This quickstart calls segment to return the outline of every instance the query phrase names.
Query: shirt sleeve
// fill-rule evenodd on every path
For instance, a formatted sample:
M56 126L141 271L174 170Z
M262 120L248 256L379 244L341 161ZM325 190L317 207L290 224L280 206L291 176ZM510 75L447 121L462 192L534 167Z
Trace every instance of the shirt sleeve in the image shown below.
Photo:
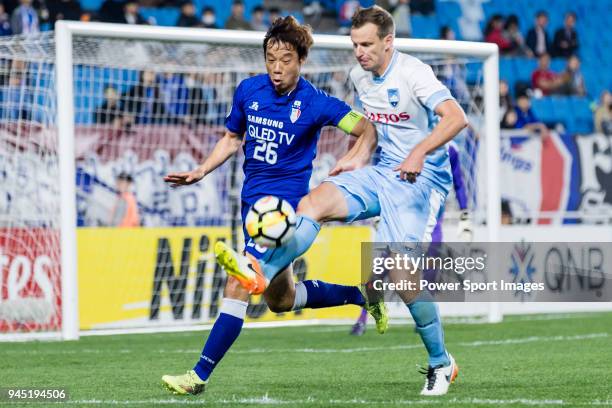
M246 124L245 115L243 107L244 89L244 81L239 84L234 93L233 99L230 111L227 116L225 120L225 125L228 130L233 133L241 135L245 132L246 128Z
M348 104L337 98L326 94L322 92L320 98L317 98L316 104L320 113L319 118L319 124L322 126L337 126L340 121L352 110Z
M409 85L413 92L420 102L423 105L432 111L435 111L436 107L442 102L446 100L452 100L454 99L446 86L444 85L437 79L430 66L426 64L419 64L408 76Z

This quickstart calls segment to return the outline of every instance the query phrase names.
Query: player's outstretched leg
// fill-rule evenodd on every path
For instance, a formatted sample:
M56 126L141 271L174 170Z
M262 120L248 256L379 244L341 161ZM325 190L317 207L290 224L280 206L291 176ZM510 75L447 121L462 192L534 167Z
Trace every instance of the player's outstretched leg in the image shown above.
M299 310L305 308L322 308L339 306L349 304L364 306L375 320L378 332L382 334L386 331L388 324L388 316L386 307L383 301L367 302L366 298L359 287L333 284L318 280L308 280L295 284L295 290L291 294L290 300L285 293L277 293L272 295L269 301L266 296L267 303L274 312L284 312L292 310ZM278 274L268 277L263 277L259 271L258 261L254 257L242 255L233 250L223 242L217 242L215 249L217 260L229 276L236 278L244 288L248 288L250 293L258 294L263 292L262 288L268 288L267 283L277 278ZM276 305L275 299L283 298L282 305Z
M259 264L257 260L247 252L246 255L242 255L233 250L229 245L222 241L217 241L214 248L217 261L223 268L228 275L234 277L241 285L245 289L252 294L262 294L270 282L263 275Z

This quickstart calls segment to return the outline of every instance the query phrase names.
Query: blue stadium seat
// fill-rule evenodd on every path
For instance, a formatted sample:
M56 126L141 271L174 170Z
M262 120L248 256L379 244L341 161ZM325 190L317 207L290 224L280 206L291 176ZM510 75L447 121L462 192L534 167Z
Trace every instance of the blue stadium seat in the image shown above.
M413 36L415 38L437 39L439 36L439 27L435 16L411 15L411 20Z
M538 120L545 123L555 123L556 119L554 111L554 107L551 98L544 97L539 99L532 99L532 108L534 113Z
M163 26L175 26L177 22L180 15L180 9L171 7L161 8L157 8L141 7L139 12L142 17L146 20L155 19L156 25Z
M80 4L83 9L87 11L98 11L104 1L105 0L80 0Z
M572 133L588 134L593 132L594 128L593 119L593 113L590 108L590 103L588 98L575 96L567 98L571 108L571 112L573 115L573 122L570 131Z
M566 128L570 128L573 124L573 119L572 108L569 97L563 96L553 96L546 99L550 99L553 108L554 122L559 122L564 124Z

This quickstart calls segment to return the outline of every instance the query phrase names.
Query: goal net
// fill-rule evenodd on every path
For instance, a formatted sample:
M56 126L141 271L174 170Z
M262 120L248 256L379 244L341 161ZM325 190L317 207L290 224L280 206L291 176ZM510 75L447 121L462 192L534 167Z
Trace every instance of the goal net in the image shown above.
M71 52L72 64L67 72L56 66L56 38L51 32L32 37L16 37L0 39L0 147L0 207L2 223L0 230L0 339L7 334L41 332L59 333L66 310L72 310L81 330L159 328L207 323L216 317L226 278L214 261L212 249L216 240L227 240L239 249L243 241L240 216L241 153L196 185L172 189L162 179L169 172L190 170L202 162L224 131L224 122L237 84L247 77L265 72L260 34L201 30L140 28L95 24L65 23L69 41L58 45ZM484 224L487 218L486 145L485 115L487 103L484 69L485 53L430 46L419 52L408 44L402 47L430 64L468 114L471 126L454 140L463 181L462 200L449 197L444 221L451 231L460 210L467 209L476 225ZM346 283L359 279L359 261L353 254L361 241L371 240L370 224L326 229L310 254L295 264L297 279L312 278ZM355 96L347 74L355 62L347 39L319 36L301 74L316 86L352 104ZM318 185L351 143L351 138L331 127L321 133L310 187ZM76 227L76 266L62 266L61 247L60 218L61 210L73 197L60 189L61 181L73 183L77 211L71 223ZM247 315L252 321L347 319L358 309L335 309L276 315L268 311L262 299L253 298ZM60 174L59 139L72 140L74 174ZM67 290L78 294L69 306L62 301ZM70 112L69 127L62 129L61 113ZM77 277L65 278L66 268L76 268ZM68 287L63 279L75 280Z

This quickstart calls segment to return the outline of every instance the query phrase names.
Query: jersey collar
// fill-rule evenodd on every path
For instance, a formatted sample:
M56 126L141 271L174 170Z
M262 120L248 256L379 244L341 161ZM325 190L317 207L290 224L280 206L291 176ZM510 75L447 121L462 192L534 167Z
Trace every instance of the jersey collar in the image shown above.
M299 77L298 82L295 88L291 91L282 95L278 95L274 89L272 82L268 75L268 81L272 89L273 94L276 96L273 100L273 103L276 104L284 105L294 100L298 92L304 85L305 79L301 76Z
M392 58L389 64L389 65L385 71L382 76L378 77L372 73L372 79L375 84L379 84L383 83L386 78L393 67L398 57L398 51L394 49L393 53Z

